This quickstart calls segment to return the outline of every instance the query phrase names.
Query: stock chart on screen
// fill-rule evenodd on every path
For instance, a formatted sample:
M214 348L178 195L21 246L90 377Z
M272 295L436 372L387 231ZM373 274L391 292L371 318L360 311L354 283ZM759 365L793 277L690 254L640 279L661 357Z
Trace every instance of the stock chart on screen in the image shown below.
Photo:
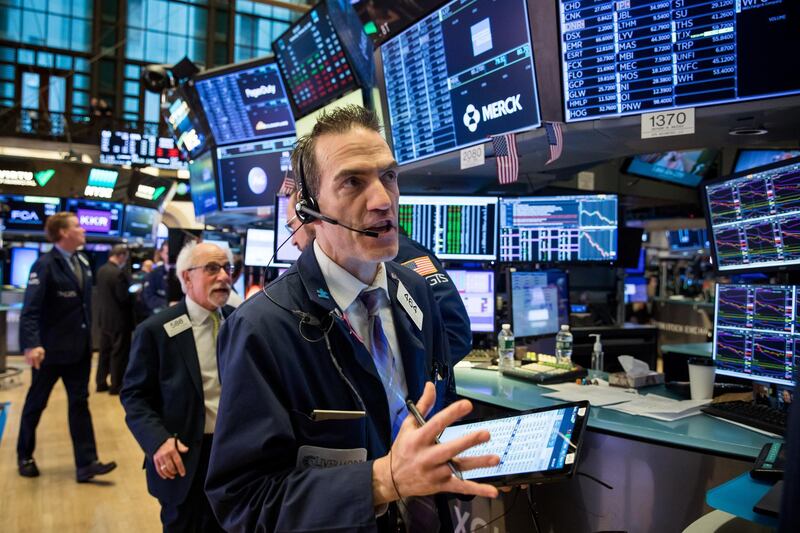
M400 196L398 221L401 228L414 240L434 252L439 259L496 260L497 197L415 196Z
M755 169L750 173L736 174L732 178L705 186L707 208L718 269L722 271L747 270L789 266L800 263L800 159L792 159L783 162Z
M785 285L760 286L756 285L717 285L717 291L713 351L716 368L719 374L775 383L790 386L794 384L795 355L800 344L800 330L797 323L798 286Z
M617 257L617 233L618 219L616 195L585 195L571 196L502 198L500 202L500 261L576 262L593 261L614 261Z

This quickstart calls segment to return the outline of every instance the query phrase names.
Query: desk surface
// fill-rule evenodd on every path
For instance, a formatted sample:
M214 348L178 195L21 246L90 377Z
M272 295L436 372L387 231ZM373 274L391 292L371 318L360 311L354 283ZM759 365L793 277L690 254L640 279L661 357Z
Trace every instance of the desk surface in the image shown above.
M703 342L701 343L667 344L660 346L662 353L686 354L684 355L699 357L712 357L712 342Z
M597 430L650 441L667 446L680 446L706 453L724 454L747 460L755 460L764 444L775 439L702 414L671 422L663 422L655 419L627 414L612 410L592 407L588 423L589 427ZM456 368L457 394L470 399L505 408L523 410L553 405L560 401L541 396L550 391L528 382L503 376L493 371L476 369ZM646 388L642 391L673 397L663 386Z
M774 483L754 480L753 481L748 472L732 480L707 492L706 501L709 506L729 513L752 522L774 528L778 528L778 518L754 512L753 507L772 487Z

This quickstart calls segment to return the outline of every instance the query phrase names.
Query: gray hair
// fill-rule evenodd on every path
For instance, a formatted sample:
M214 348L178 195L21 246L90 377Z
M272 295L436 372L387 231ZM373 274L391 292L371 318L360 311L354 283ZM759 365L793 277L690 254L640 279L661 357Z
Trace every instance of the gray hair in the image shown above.
M197 240L191 240L185 244L179 253L176 262L176 275L181 285L182 291L185 295L186 291L185 282L182 275L185 271L193 266L195 252L196 248L199 243ZM221 250L225 252L229 262L233 265L233 254L229 248L224 248L212 242L207 242L206 244L217 247Z

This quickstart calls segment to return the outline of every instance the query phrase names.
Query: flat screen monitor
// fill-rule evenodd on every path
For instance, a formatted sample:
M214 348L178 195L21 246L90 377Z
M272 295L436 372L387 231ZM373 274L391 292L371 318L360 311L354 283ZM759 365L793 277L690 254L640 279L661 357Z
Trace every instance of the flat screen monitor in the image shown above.
M798 311L798 287L790 285L764 285L718 284L716 288L713 353L717 374L792 386L794 382L795 355L800 345L800 332L796 318Z
M539 336L555 334L559 331L561 324L569 324L569 293L566 272L559 270L533 272L511 271L511 280L512 329L517 337Z
M324 113L328 113L340 107L351 105L365 106L363 92L360 88L348 93L323 107L304 116L296 121L296 131L297 137L310 134L318 119Z
M388 113L395 158L401 164L483 142L491 135L532 129L541 125L527 5L526 0L505 0L500 8L495 0L453 0L382 45L381 52Z
M648 301L647 288L648 284L646 278L642 276L627 276L625 280L624 289L624 303L645 303Z
M189 167L189 172L190 178L189 182L190 193L196 217L202 216L206 214L214 212L218 210L218 203L213 155L211 150L197 157L190 162Z
M217 148L217 164L221 206L223 210L240 210L274 205L276 195L291 167L291 153L296 137L279 138Z
M706 229L681 229L677 230L670 230L665 233L671 250L691 250L708 249L710 246Z
M162 115L172 136L176 143L177 148L187 154L189 158L193 158L202 153L208 143L208 134L200 119L194 98L189 97L192 93L190 87L181 86L165 90L162 94L162 102L161 107Z
M84 196L89 197L94 197L108 199L112 198L118 177L119 177L119 171L113 169L99 168L90 168L87 179L87 184L84 191Z
M232 253L239 254L241 253L241 242L242 240L240 234L236 232L231 232L204 230L201 236L203 242L210 242L231 250Z
M800 149L796 150L753 149L744 149L739 151L736 162L734 166L734 172L740 172L790 159L800 157Z
M28 282L31 269L33 265L38 258L40 253L37 248L17 247L11 247L11 260L10 277L11 285L15 287L22 288L27 287Z
M447 269L447 273L452 280L460 295L468 314L472 332L483 333L487 332L491 333L495 331L495 289L494 270L459 270Z
M100 136L100 163L112 165L153 166L169 169L185 169L187 165L186 157L182 151L178 149L174 139L136 132L122 131L102 130Z
M160 215L157 209L128 204L125 209L122 237L131 241L147 246L152 246L155 241L155 232L159 221L160 223Z
M499 203L500 219L499 227L500 235L499 249L500 261L569 262L613 262L617 257L618 200L616 195L581 195L570 196L501 198Z
M362 22L364 31L372 40L375 46L379 46L422 18L447 1L448 0L417 0L413 2L399 2L395 0L350 0L355 10Z
M275 230L271 229L248 228L246 235L244 262L245 266L266 267L288 267L289 265L284 263L270 262L274 252Z
M34 233L43 233L47 218L61 210L61 199L52 197L22 196L0 196L0 202L8 207L3 219L3 231Z
M91 236L118 237L121 235L123 216L123 204L114 202L99 201L76 199L66 199L66 210L74 213L78 216L79 225L85 230L86 234Z
M288 208L289 198L284 196L278 196L276 201L275 220L275 225L277 236L275 242L276 252L276 260L283 263L291 263L297 260L302 252L291 242L291 237L292 233L287 226L288 220Z
M704 186L707 218L711 234L712 250L716 267L722 272L773 269L791 267L800 264L800 203L797 192L800 185L800 157L743 172Z
M401 229L412 239L434 252L437 258L445 260L496 260L497 197L463 196L421 196L401 195L398 218Z
M635 114L652 111L721 104L800 93L800 59L794 55L786 62L782 50L800 50L800 4L789 0L766 2L755 1L689 2L650 1L646 2L603 2L589 6L584 2L558 0L563 92L567 122ZM666 120L686 120L677 113Z
M260 59L206 72L197 76L195 83L201 104L217 146L245 142L290 135L294 135L295 127L294 120L284 84L277 66L272 59Z
M624 171L630 174L691 187L697 186L706 175L717 156L718 152L714 150L701 149L697 150L672 151L640 155L635 156L628 161Z
M273 42L272 46L298 116L303 116L329 103L357 87L357 83L354 71L337 32L325 1L321 1Z

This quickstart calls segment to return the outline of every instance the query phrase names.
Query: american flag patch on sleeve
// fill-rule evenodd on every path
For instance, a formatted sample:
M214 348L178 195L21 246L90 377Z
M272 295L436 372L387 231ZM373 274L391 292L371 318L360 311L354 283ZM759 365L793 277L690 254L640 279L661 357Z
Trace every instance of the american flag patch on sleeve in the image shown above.
M402 266L406 267L414 271L418 274L424 277L437 272L438 270L428 256L422 256L402 263Z

